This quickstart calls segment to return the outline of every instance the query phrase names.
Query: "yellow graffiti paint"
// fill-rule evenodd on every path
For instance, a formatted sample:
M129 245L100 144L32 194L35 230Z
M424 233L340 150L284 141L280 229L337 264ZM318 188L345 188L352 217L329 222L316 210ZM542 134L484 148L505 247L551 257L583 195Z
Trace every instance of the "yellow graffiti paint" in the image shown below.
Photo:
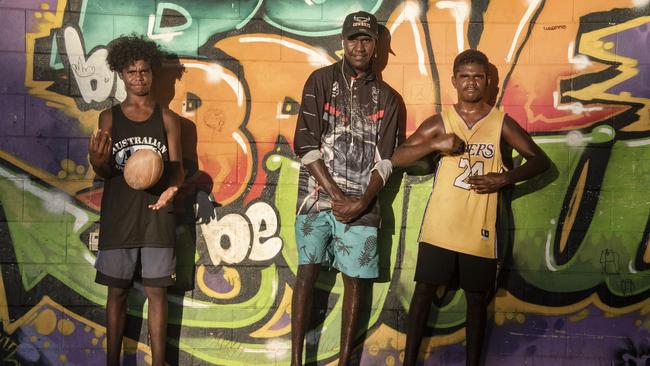
M139 342L129 338L123 340L123 348L124 352L130 354L134 354L139 350L140 346ZM106 339L104 339L104 342L106 342Z
M0 319L5 329L10 321L9 316L9 310L7 301L2 272L0 272Z
M75 330L75 326L73 322L67 319L60 319L57 325L57 329L62 335L67 336L73 334Z
M57 317L54 311L50 309L45 309L37 315L33 322L36 331L41 335L50 335L55 331L57 323Z
M583 309L576 314L568 317L568 320L572 322L577 322L584 319L588 317L589 313L590 312L586 309Z
M89 135L97 124L99 111L80 111L73 98L47 90L53 83L49 81L39 81L34 78L34 57L26 57L25 74L25 84L29 94L47 100L46 106L60 110L66 115L79 120L82 126ZM26 163L10 154L0 151L0 158L10 162L25 171L47 181L57 187L72 195L89 186L89 182L94 175L89 170L84 178L88 180L66 180L58 175L53 175L46 171ZM35 46L37 38L49 37L52 31L61 27L67 4L67 1L57 1L56 9L51 12L44 12L36 26L36 30L31 30L25 34L26 55L35 55ZM41 3L41 9L49 11L49 5Z
M560 240L560 253L565 250L568 240L569 234L571 233L581 201L589 167L589 162L587 161L582 168L579 179L577 183L571 198L569 207L569 211L562 229Z
M608 43L603 44L602 39L620 32L637 27L650 22L650 16L636 18L621 24L614 25L583 34L581 37L580 48L580 52L602 60L608 61L616 65L616 70L620 72L619 74L580 90L566 92L570 95L582 100L597 99L603 99L615 101L643 104L646 112L641 114L642 118L635 122L623 128L623 131L646 131L650 130L650 118L647 117L647 112L650 101L650 98L633 97L628 94L622 94L616 95L608 92L608 90L616 85L634 77L639 73L637 66L637 60L620 55L615 53L615 46Z
M396 364L396 360L395 360L394 356L390 355L388 355L385 360L385 364L388 366L394 366Z
M211 288L205 283L206 269L204 265L198 265L196 275L197 285L202 292L207 295L216 299L231 299L239 295L241 291L241 279L238 271L233 268L224 266L222 267L224 280L228 282L233 287L227 293L221 293L216 291Z
M57 324L55 310L66 314L66 316L79 322L93 331L98 337L105 334L105 327L91 321L71 311L57 303L47 296L44 296L41 301L20 318L6 326L5 330L8 334L12 334L22 326L31 324L36 325L36 321L43 313L48 314L40 320L45 320L46 327L41 331L52 333L55 329L51 329L52 320L55 328ZM125 349L134 349L145 354L151 355L151 350L149 346L129 338L124 338ZM102 338L102 348L106 351L106 337ZM47 348L51 346L50 342L46 340L42 346ZM95 346L98 341L96 337L91 343ZM32 337L32 342L36 342L39 339ZM39 334L48 335L43 333L39 332ZM51 319L54 315L54 320Z
M529 303L518 298L513 295L506 290L500 289L494 301L494 313L520 311L517 309L524 309L526 313L530 313L551 316L557 316L575 313L587 308L589 305L593 305L604 313L607 317L619 316L636 312L640 312L644 315L644 311L650 311L650 298L635 304L619 308L614 308L602 302L597 293L593 294L581 301L572 305L562 306L547 306Z
M273 338L282 336L290 333L291 327L290 322L278 329L272 329L283 317L291 315L291 301L293 292L291 287L287 284L285 284L283 297L275 313L268 322L258 329L250 334L251 337L260 338Z

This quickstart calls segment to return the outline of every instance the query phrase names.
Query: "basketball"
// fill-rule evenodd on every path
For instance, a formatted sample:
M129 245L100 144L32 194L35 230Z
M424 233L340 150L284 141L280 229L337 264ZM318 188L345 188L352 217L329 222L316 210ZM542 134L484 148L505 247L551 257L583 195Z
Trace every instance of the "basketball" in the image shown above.
M162 158L156 151L149 149L139 149L129 157L124 168L124 178L127 184L132 188L136 190L145 190L156 184L162 175L164 167Z

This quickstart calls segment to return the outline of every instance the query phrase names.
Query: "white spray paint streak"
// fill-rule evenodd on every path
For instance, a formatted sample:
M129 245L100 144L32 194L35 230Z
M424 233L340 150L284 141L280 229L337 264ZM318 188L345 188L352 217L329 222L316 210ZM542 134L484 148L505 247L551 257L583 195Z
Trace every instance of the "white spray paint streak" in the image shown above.
M287 114L285 114L282 112L283 102L279 102L277 103L276 114L276 119L288 119L292 116L291 115Z
M634 274L638 273L634 266L633 260L630 260L629 264L628 265L628 269L630 273Z
M237 132L233 132L232 135L233 139L239 144L242 149L244 153L244 154L248 154L248 152L245 144L243 139L239 133Z
M182 297L175 295L168 294L168 300L169 302L187 307L201 309L209 309L212 304L198 301L196 301L186 297ZM140 291L144 294L144 287L138 282L134 283L134 288Z
M96 258L89 252L84 252L83 255L83 259L87 261L89 264L94 265Z
M528 7L525 13L521 19L519 23L512 42L510 49L506 58L506 62L511 62L517 45L518 39L519 39L524 28L528 22L534 11L538 6L542 0L529 0L530 2Z
M571 40L568 47L568 60L570 64L573 64L576 70L580 71L585 69L592 65L589 59L586 55L579 54L574 56L574 52L575 42Z
M456 27L457 47L459 53L464 50L464 32L463 27L465 21L469 15L470 9L469 5L463 1L440 1L435 4L440 9L451 9L453 13L455 20Z
M575 102L567 104L560 105L560 97L558 91L553 91L553 105L555 109L563 111L570 111L574 114L581 114L585 112L600 111L604 108L599 106L589 107L584 107L582 103L578 102Z
M548 231L546 243L545 258L547 268L551 271L554 272L558 270L555 265L551 252L551 241L552 235L550 230Z
M148 20L147 37L153 40L159 40L167 43L173 40L175 37L183 34L184 33L179 31L175 32L170 32L158 34L153 34L154 26L156 18L155 14L150 14Z
M421 10L418 4L413 2L407 2L404 6L403 10L391 26L389 31L392 35L396 31L397 27L405 21L409 21L414 38L415 48L418 60L418 67L420 74L424 76L428 75L425 59L424 49L418 28L418 20L421 13Z
M278 44L283 46L297 51L307 55L309 64L312 66L321 67L319 66L327 65L331 63L325 52L319 49L313 50L289 41L282 39L278 39L266 37L241 37L239 40L240 43L252 43L256 42L267 43L271 43Z
M69 203L69 198L64 193L58 192L50 192L42 188L35 186L29 179L17 179L22 177L20 177L3 168L0 167L0 175L13 181L18 188L30 193L39 198L43 201L43 206L48 212L55 213L67 212L75 218L75 222L73 227L73 231L77 231L90 220L89 219L88 215L82 210ZM24 182L24 186L22 188L19 182Z
M244 103L243 96L243 86L239 80L235 77L226 73L221 65L214 63L208 65L197 63L186 63L182 66L200 69L206 71L207 75L206 81L213 83L217 83L222 80L226 82L234 92L237 96L237 100L238 106L242 107Z
M578 131L570 131L567 135L555 137L534 138L534 141L538 144L560 143L564 143L570 146L579 146L586 142L590 142L593 138L590 136L585 136Z
M274 352L272 355L273 357L272 359L276 358L280 359L281 358L285 358L289 351L291 347L290 341L285 341L278 339L272 339L268 341L265 346L267 350ZM271 357L271 355L268 356Z

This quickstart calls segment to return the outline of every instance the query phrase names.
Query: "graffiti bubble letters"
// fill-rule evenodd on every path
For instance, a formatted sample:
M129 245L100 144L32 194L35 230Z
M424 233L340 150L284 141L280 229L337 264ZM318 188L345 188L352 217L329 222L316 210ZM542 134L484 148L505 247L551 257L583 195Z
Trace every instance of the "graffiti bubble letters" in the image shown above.
M112 88L115 76L106 63L107 49L99 49L94 52L86 59L85 54L78 31L71 27L67 27L64 31L64 35L66 51L74 76L82 96L85 102L89 103L93 101L100 102L106 99L109 95Z
M211 261L215 266L221 263L232 264L240 263L247 258L253 261L263 261L272 259L279 253L282 247L282 239L276 235L279 227L276 211L266 202L256 202L249 206L244 215L234 213L225 215L220 218L212 220L206 223L200 224L201 231L205 240Z
M182 31L188 28L192 25L192 17L186 9L178 5L171 3L162 2L158 4L157 14L150 14L148 21L147 34L150 39L155 40L160 40L164 42L171 42L175 37L183 34ZM164 14L166 10L179 15L172 18L183 18L183 23L176 26L163 27L162 25Z
M74 27L66 27L64 31L65 51L70 64L71 69L83 100L87 103L96 102L103 102L109 97L117 80L116 98L121 101L125 98L124 87L123 83L109 67L106 61L108 51L104 48L97 49L86 59L84 47L78 32Z

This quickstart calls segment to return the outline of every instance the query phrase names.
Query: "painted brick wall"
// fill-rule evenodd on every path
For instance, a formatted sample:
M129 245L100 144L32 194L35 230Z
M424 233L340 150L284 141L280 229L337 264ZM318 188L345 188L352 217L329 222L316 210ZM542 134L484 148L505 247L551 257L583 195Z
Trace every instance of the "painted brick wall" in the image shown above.
M156 98L182 116L184 158L189 177L178 203L178 284L170 295L169 365L288 365L290 302L297 263L294 228L298 165L290 149L304 80L314 69L340 59L340 23L347 12L362 9L375 13L390 33L391 50L381 76L402 95L407 108L406 134L411 134L423 119L456 100L450 80L453 57L470 46L486 52L499 74L494 102L526 128L555 163L549 173L515 188L506 265L490 314L487 365L645 365L650 357L650 252L648 248L650 165L650 9L648 0L510 0L494 1L266 0L214 1L0 0L0 365L101 365L105 356L105 288L94 283L93 266L102 182L95 179L87 159L87 138L96 127L99 111L124 98L123 86L105 64L106 44L122 34L143 33L177 56L157 77ZM403 356L406 314L412 293L419 224L432 183L431 176L395 176L381 197L385 215L380 243L381 277L367 291L363 337L359 337L355 358L363 365L399 365ZM441 309L433 308L421 356L423 365L464 365L464 302L461 291L447 297ZM323 272L318 285L314 326L308 337L307 358L321 365L336 365L343 285L337 273ZM149 365L144 297L140 286L131 293L125 359L128 364Z

